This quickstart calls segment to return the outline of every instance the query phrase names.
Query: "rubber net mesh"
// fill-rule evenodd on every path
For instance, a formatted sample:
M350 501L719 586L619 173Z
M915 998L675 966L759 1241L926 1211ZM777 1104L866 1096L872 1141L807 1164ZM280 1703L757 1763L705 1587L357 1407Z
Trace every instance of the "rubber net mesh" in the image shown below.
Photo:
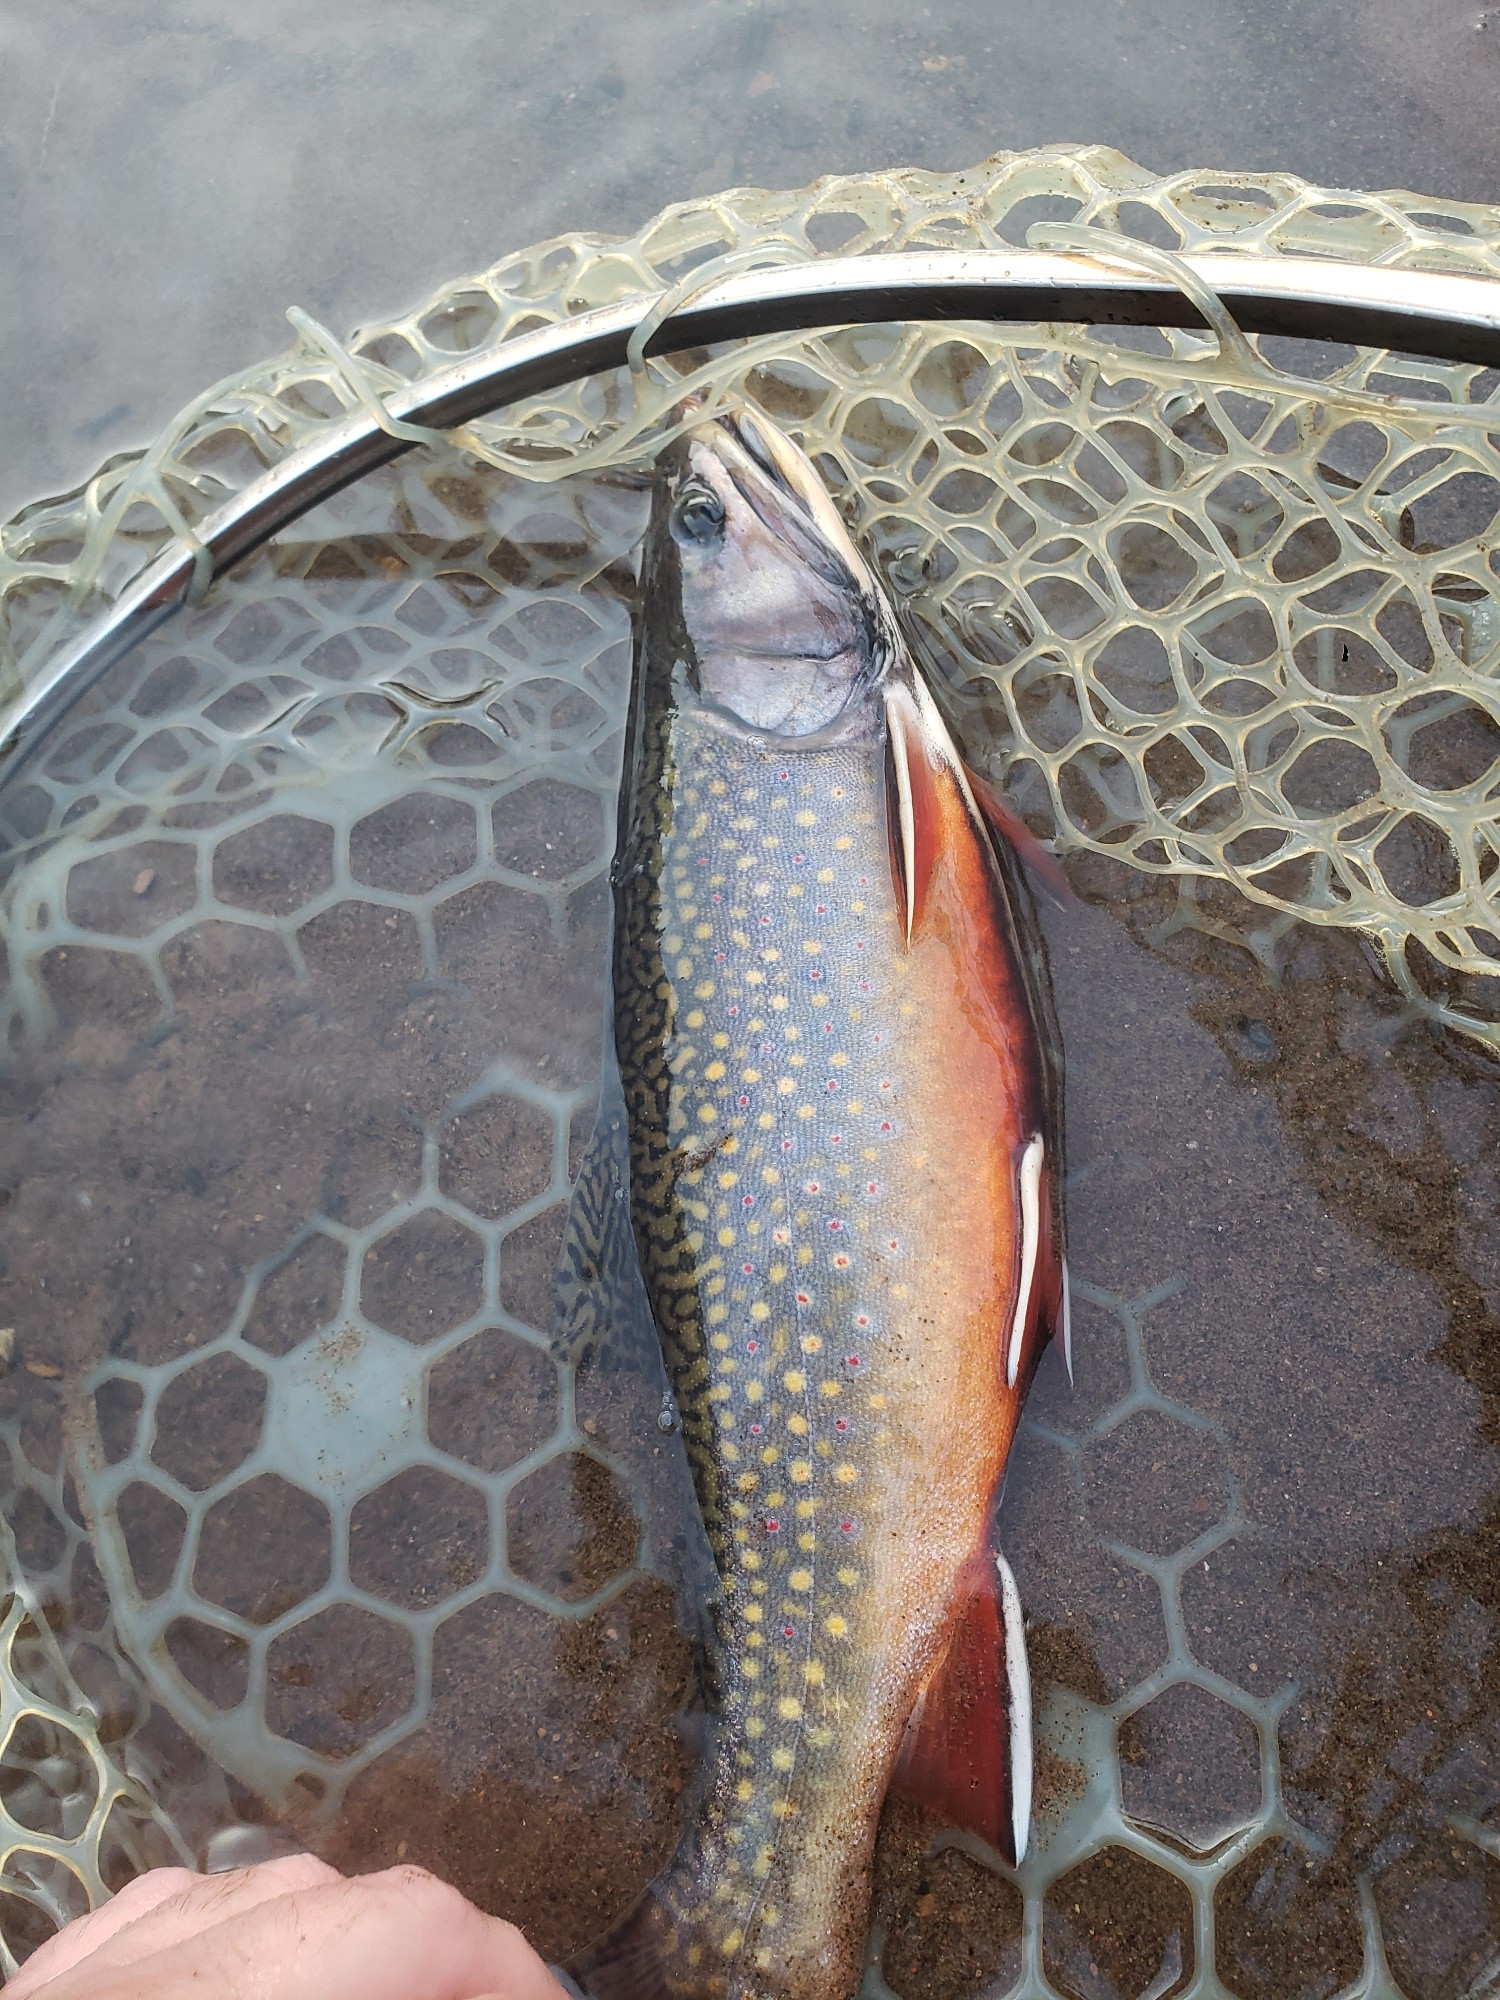
M23 1052L109 996L138 1032L167 1034L206 995L243 994L248 1035L281 988L362 971L436 997L401 1022L407 1065L358 1133L339 1126L350 1090L337 1050L299 1072L287 1113L339 1133L341 1168L239 1187L192 1270L210 1300L185 1308L139 1255L93 1274L113 1302L108 1341L37 1370L11 1434L11 1597L0 1635L0 1921L8 1957L144 1863L194 1848L195 1831L150 1802L163 1711L218 1771L312 1828L442 1709L447 1636L508 1606L492 1640L523 1653L526 1617L596 1633L663 1587L650 1518L652 1408L572 1377L548 1351L551 1261L595 1086L608 864L641 495L619 471L650 458L685 380L759 402L804 441L890 586L969 747L1061 854L1085 851L1168 885L1154 922L1235 941L1274 971L1304 924L1359 932L1411 1007L1494 1046L1498 1028L1500 374L1405 355L1154 330L898 325L757 344L588 381L402 459L284 532L112 672L0 799L14 869L4 903L9 1044ZM1284 175L1149 175L1108 150L1005 155L956 178L904 171L826 181L794 194L742 190L673 208L626 242L575 234L515 256L340 348L309 325L292 351L208 392L153 445L0 529L3 669L12 693L174 539L364 400L583 308L659 290L724 257L1016 245L1071 226L1175 252L1213 246L1500 277L1500 222L1479 207L1315 189ZM1231 1480L1217 1514L1126 1558L1162 1599L1166 1649L1115 1695L1051 1711L1049 1749L1087 1774L1023 1873L1017 1946L995 1990L1090 1992L1067 1901L1090 1868L1143 1869L1167 1898L1150 1991L1213 1985L1215 1893L1266 1841L1302 1841L1278 1790L1279 1694L1253 1693L1193 1657L1176 1594L1187 1572L1246 1525ZM1115 1733L1152 1701L1184 1688L1223 1707L1255 1775L1239 1822L1185 1833L1133 1807ZM1056 1443L1071 1463L1131 1418L1171 1424L1213 1451L1217 1423L1152 1384L1140 1326L1171 1286L1132 1301L1082 1287L1127 1357L1117 1395ZM440 1520L443 1564L429 1575L373 1558L389 1517ZM329 1707L318 1660L357 1650L377 1662L371 1703ZM1387 1990L1377 1923L1364 1897L1361 1993ZM179 1073L195 1119L236 1113ZM482 995L472 1019L443 1015L456 981Z

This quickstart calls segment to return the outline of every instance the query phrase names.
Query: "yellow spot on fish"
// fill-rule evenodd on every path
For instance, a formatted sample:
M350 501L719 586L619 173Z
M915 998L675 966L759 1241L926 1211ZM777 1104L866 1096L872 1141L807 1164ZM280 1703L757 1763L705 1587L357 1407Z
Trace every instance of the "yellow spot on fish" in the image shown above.
M811 1463L805 1460L796 1460L791 1463L789 1475L793 1483L803 1484L810 1481L812 1473Z
M752 1491L758 1483L758 1476L751 1472L746 1472L738 1475L737 1482L738 1489L743 1492Z
M720 1032L714 1034L712 1038L712 1045L718 1049L728 1048L729 1038L727 1034Z
M809 1684L815 1686L823 1684L825 1676L825 1671L822 1662L814 1660L806 1663L804 1670L806 1679Z
M701 982L694 987L695 998L704 999L712 997L715 991L714 981L708 980Z
M707 923L699 923L695 928L694 936L702 941L712 937L712 926Z
M867 1401L870 1409L880 1411L887 1407L888 1400L884 1394L872 1394Z
M685 1025L691 1029L697 1029L703 1026L705 1017L702 1011L698 1009L694 1009L685 1016Z
M774 1816L784 1819L796 1816L798 1808L794 1802L788 1799L779 1799L774 1802L772 1808Z
M745 1384L744 1392L747 1401L754 1403L759 1402L762 1398L764 1393L763 1384L755 1379Z
M757 1739L764 1734L766 1725L763 1717L753 1716L747 1719L745 1726L747 1736L753 1739Z
M824 868L818 872L817 880L821 883L831 883L834 879L834 871L828 868Z
M809 938L803 940L803 951L811 955L815 955L822 951L821 941Z
M802 1353L809 1355L815 1355L822 1350L823 1343L821 1337L815 1334L810 1334L803 1337L800 1343Z
M805 1552L812 1552L816 1546L816 1537L808 1532L798 1536L798 1546Z
M718 1081L726 1075L726 1066L722 1061L714 1060L707 1065L704 1072L706 1079L710 1081Z
M850 1566L838 1569L837 1578L841 1585L850 1589L859 1583L859 1572Z
M735 1240L735 1233L731 1228L723 1227L717 1231L717 1240L721 1247L727 1247L732 1246Z
M814 1107L807 1104L798 1107L797 1115L799 1119L808 1120L815 1116Z
M743 1614L747 1621L753 1624L761 1621L763 1614L763 1607L755 1602L745 1605Z
M825 1622L826 1629L833 1637L840 1638L846 1636L848 1629L847 1622L841 1615L835 1614L828 1617Z
M787 997L783 994L778 993L772 997L770 1004L775 1011L785 1011L789 1004Z
M750 1308L750 1317L760 1322L770 1318L771 1307L763 1301L755 1301Z
M753 987L763 983L765 978L765 973L756 968L750 968L744 975L746 984Z
M681 979L690 978L693 972L693 962L687 958L681 958L676 965L676 976Z
M790 1095L795 1089L794 1079L789 1076L785 1076L778 1079L776 1088L779 1095Z
M744 1081L751 1084L758 1083L761 1079L761 1072L755 1069L746 1068L743 1073Z
M841 1386L838 1382L826 1380L820 1384L819 1392L822 1397L830 1399L838 1397L841 1393Z
M729 1957L734 1955L740 1948L744 1941L743 1933L739 1928L735 1928L726 1934L720 1945L720 1951L723 1956Z
M801 1370L790 1370L783 1378L784 1386L789 1393L796 1394L802 1392L806 1386L806 1378Z
M853 844L851 836L844 835L837 838L834 844L836 849L840 851L846 851L852 847Z
M788 1696L782 1696L777 1705L779 1716L785 1720L799 1720L802 1714L802 1704L796 1697Z
M829 1057L830 1065L836 1068L840 1068L847 1065L848 1057L844 1052L835 1052ZM707 1073L712 1075L712 1069Z
M793 1768L794 1758L790 1749L779 1746L772 1753L772 1764L775 1769L782 1772L788 1772Z
M817 824L817 816L810 810L804 809L795 814L795 823L802 827L811 827Z
M711 1336L711 1344L714 1349L722 1352L727 1350L730 1344L729 1337L721 1332Z
M747 1803L754 1797L754 1787L751 1781L747 1779L741 1779L737 1785L736 1790L736 1797L740 1803Z
M808 1434L809 1427L806 1418L798 1414L793 1414L787 1418L787 1427L795 1436L804 1437Z

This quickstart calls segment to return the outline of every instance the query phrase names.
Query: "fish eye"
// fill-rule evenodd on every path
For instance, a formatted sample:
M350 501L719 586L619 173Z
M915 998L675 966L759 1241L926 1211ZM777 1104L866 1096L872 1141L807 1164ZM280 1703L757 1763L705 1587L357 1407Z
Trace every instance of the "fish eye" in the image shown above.
M672 509L671 526L674 537L681 543L704 544L716 538L722 530L725 519L724 506L717 494L707 485L694 484L684 488Z

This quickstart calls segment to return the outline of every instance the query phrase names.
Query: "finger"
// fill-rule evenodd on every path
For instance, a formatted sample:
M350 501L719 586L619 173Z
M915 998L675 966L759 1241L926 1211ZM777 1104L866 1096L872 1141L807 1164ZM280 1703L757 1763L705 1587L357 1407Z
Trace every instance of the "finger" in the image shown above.
M167 1867L152 1870L132 1880L104 1906L69 1923L37 1949L5 1987L6 2000L24 2000L44 1981L54 1977L100 1946L122 1928L166 1900L178 1895L198 1878L187 1868Z
M203 2000L203 1996L275 1995L277 2000L474 2000L477 1995L499 1994L506 2000L563 2000L562 1990L515 1927L481 1914L458 1893L420 1870L406 1868L270 1898L145 1959L110 1968L103 1979L87 1961L46 1989L41 2000Z
M229 1916L248 1911L274 1898L340 1881L337 1871L308 1853L281 1857L247 1869L206 1877L180 1867L150 1871L126 1886L108 1905L66 1927L33 1955L6 1989L6 2000L23 2000L88 1958L96 1977L130 1965L192 1937Z

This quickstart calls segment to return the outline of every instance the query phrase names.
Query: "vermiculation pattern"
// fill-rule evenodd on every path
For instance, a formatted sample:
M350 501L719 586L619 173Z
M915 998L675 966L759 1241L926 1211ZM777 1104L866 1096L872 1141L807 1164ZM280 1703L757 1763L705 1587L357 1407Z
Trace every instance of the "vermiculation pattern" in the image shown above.
M903 1186L921 1166L901 1151L902 1074L891 1057L906 962L899 947L877 762L856 748L784 755L734 740L690 715L675 720L674 756L693 776L664 808L661 902L644 931L660 938L660 969L640 963L632 984L657 998L670 1031L662 1042L656 1008L640 1010L638 1053L623 1049L624 1063L666 1090L668 1146L649 1160L653 1281L673 1302L665 1329L669 1366L722 1578L727 1740L749 1738L735 1775L742 1853L725 1861L767 1876L797 1762L831 1745L848 1710L850 1676L860 1676L861 1490L890 1434L880 1361L888 1341L884 1305L909 1298L912 1272L901 1228ZM752 1770L779 1774L756 1815ZM721 1949L738 1950L740 1931L728 1929Z

